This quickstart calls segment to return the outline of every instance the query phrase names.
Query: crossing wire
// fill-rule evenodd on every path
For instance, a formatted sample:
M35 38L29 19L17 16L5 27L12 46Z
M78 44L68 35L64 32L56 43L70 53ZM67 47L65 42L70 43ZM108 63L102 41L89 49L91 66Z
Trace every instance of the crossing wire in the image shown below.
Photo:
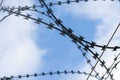
M49 12L49 15L50 13L53 17L53 19L54 17L57 22L58 20L52 12L50 8L48 8L48 7L44 1L45 0L39 0L40 4L43 4ZM107 66L103 64L105 63L101 61L99 57L97 57L98 59L98 61L100 61L106 70L107 72L108 70L109 75L110 75L112 80L113 80L112 77L113 77L110 72L109 72L107 67L105 67ZM66 28L60 21L56 24L59 24L62 28L66 29ZM88 50L94 55L96 54L91 50L89 48L86 50ZM72 37L73 39L73 36L76 37L73 35L69 34L71 35L67 35L71 38ZM86 46L84 44L80 42L81 45L84 46ZM77 42L77 39L76 40ZM104 52L104 51L103 50L103 52ZM93 67L93 69L94 69L94 68ZM92 71L93 71L93 70L92 69ZM91 73L90 72L90 74L91 74ZM88 77L89 77L89 76L88 75Z
M106 46L108 46L112 40L120 26L120 23L119 23L112 35ZM96 67L99 61L99 59L95 64L95 65L91 72L90 73L90 74L87 78L86 80L88 80L89 79L91 74L92 74L93 71ZM105 52L105 51L104 49L102 53L99 58L100 59L102 57Z
M45 12L38 11L36 8L39 7L44 8L40 6L42 5L36 6L38 5L34 5L29 7L28 6L22 7L19 6L19 8L16 7L16 8L15 7L11 8L8 6L8 8L6 7L8 9L14 10L14 9L19 9L21 11L29 10L37 12L43 14L41 15L45 15L51 18L51 17L46 14L45 13ZM101 50L104 50L104 48L108 49L112 49L113 51L117 51L115 50L120 49L120 46L118 46L112 47L104 45L102 46L103 45L99 45L92 41L93 42L90 42L84 39L83 41L88 44L92 46L92 47L96 47L94 46L102 48ZM4 20L6 18L12 14L10 14L6 16L0 20L0 22ZM61 4L64 3L68 4L67 1L65 2L61 2ZM70 1L70 3L73 2L77 2L75 1ZM50 1L49 5L51 3ZM1 10L3 8L2 6ZM54 2L53 4L55 4ZM4 6L4 8L5 8L5 7Z
M18 15L18 14L25 17L27 16L19 13L13 12ZM37 19L35 19L29 16L30 19L35 20L39 22ZM96 55L90 49L88 49L93 55ZM101 63L103 62L97 56L98 60L100 60ZM42 23L46 25L50 25L43 22ZM103 64L105 68L108 70L107 67ZM85 46L84 44L81 45ZM69 34L65 32L66 34ZM9 12L9 11L8 11ZM64 32L64 31L63 32ZM71 38L72 38L72 37ZM81 43L81 42L80 42Z
M30 17L28 18L38 21L36 22L41 22L46 25L50 26L48 25L51 25L47 23L45 24L45 22L39 21L37 20L39 19L34 19ZM103 47L105 47L106 50L106 47L109 47L105 45L101 47L105 48ZM27 17L27 15L23 15L21 16ZM15 12L15 14L20 15L20 14ZM86 47L83 43L82 45L85 47ZM85 39L81 40L84 41L84 40ZM98 60L100 59L98 58L97 56ZM91 45L93 45L92 43ZM116 48L115 46L114 48ZM93 55L95 55L94 53ZM61 30L60 29L60 31L61 31ZM88 41L88 43L89 43L89 42ZM89 46L88 45L88 47L89 47ZM89 49L88 48L88 50L89 50ZM103 51L104 51L104 50L103 49ZM104 64L104 66L105 66L105 65ZM107 69L107 68L106 67L106 69Z
M119 59L120 55L120 53L115 57L113 62L109 68L109 69L112 74L113 69L117 69L117 65L120 63L120 59L118 62L117 60ZM106 79L110 76L109 75L104 79L106 80L108 80ZM107 71L103 76L103 78L106 74L107 76Z
M55 27L54 26L40 20L34 18L30 16L29 15L29 19L31 19L37 22L38 23L42 23L57 30L64 33L69 34ZM13 13L17 15L22 15L20 16L26 17L28 15L20 14L22 13L12 12ZM102 59L101 61L98 57L98 56L94 55L96 54L93 52L88 48L89 51L92 52L93 55L97 57L96 58L99 60L100 60L101 64L102 63ZM9 11L9 10L4 9L4 11L10 12ZM81 44L86 47L83 43ZM106 69L107 69L105 65L103 64ZM79 41L80 43L82 42L80 41ZM71 36L71 38L72 38L72 37ZM74 40L74 37L73 38ZM76 39L75 38L75 40L76 40Z

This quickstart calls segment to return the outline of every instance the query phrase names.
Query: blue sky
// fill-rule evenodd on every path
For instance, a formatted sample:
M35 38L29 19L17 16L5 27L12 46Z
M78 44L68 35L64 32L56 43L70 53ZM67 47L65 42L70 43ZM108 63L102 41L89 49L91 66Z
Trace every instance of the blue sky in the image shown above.
M0 41L1 47L0 45L1 60L0 58L1 64L0 66L1 72L0 76L11 75L25 74L29 73L31 74L35 72L41 73L42 72L56 71L59 70L61 71L66 70L85 70L89 72L90 68L91 67L88 67L85 60L81 54L80 50L78 50L75 44L73 44L69 38L61 36L58 31L46 29L44 25L38 25L36 24L32 21L27 21L25 20L21 17L17 17L13 15L12 15L0 23L0 30L0 35L1 39ZM53 6L53 10L56 16L61 19L66 26L69 27L74 30L75 35L80 35L84 36L86 40L98 42L96 43L100 44L106 44L112 33L119 22L119 16L120 10L118 10L119 6L117 2L114 2L106 1L106 3L101 1L95 2L91 1L86 3L85 2L77 3L79 4L74 4L58 6ZM76 80L82 79L81 80L85 78L78 75L74 76L75 75L67 75L69 76L63 75L59 76L55 75L56 76L49 76L39 77L34 80L40 80L38 79L45 80L69 80L77 79ZM3 4L3 5L8 6L8 5L13 6L15 3L15 6L28 4L29 5L33 5L34 3L39 4L37 0L33 2L33 0L16 1L16 0L11 1L7 1L5 0ZM119 45L119 33L114 37L116 37L112 42L111 46L118 45ZM115 54L115 53L110 55L110 53L108 59L106 59L107 54L109 51L104 55L103 59L107 61L111 60L111 62L113 57L110 56L116 55ZM41 17L41 15L32 13L30 14L34 14L35 17L37 16ZM117 71L117 74L116 79L118 79L119 74ZM99 72L102 69L98 67L97 68ZM98 49L95 50L101 53L102 52ZM48 18L44 18L44 20L48 21ZM5 14L1 12L0 14ZM31 79L29 80L33 80L35 79Z

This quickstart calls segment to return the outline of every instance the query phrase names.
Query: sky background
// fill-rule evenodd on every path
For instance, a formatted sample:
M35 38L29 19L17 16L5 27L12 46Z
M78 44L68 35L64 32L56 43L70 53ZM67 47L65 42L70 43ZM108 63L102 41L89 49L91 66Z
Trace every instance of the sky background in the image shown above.
M12 15L7 18L4 21L0 22L0 73L0 77L7 76L16 75L23 74L21 75L28 74L32 74L36 72L39 73L43 72L56 71L61 70L59 71L68 70L77 70L90 72L91 68L87 63L86 65L86 59L82 56L81 52L77 48L75 44L73 44L69 38L61 36L58 31L52 30L45 28L45 25L38 25L33 22L35 21L30 20L26 20L22 17L17 17L13 15ZM89 2L82 2L75 4L56 6L53 7L54 14L61 19L66 26L69 27L74 30L75 35L80 35L84 36L86 40L90 41L94 41L102 45L107 43L119 22L120 20L120 15L119 17L120 12L119 8L120 8L119 2L117 1L111 2L113 1L101 1L103 0L95 1L89 0ZM82 80L86 79L87 76L75 75L56 75L52 76L47 76L35 78L30 78L29 80L61 80ZM17 0L4 0L3 4L1 5L8 6L20 6L18 5L24 6L28 5L39 4L37 0L25 0L21 1ZM111 50L109 50L104 54L105 55L101 58L106 60L107 64L108 67L113 60L114 56L118 54L119 50L111 53ZM120 29L118 29L117 33L111 43L110 46L120 45ZM23 12L24 14L28 13L32 14L33 17L41 17L45 19L43 20L49 21L49 19L45 17L45 18L40 15L40 14L32 12ZM120 80L119 76L120 76L119 72L119 67L118 69L114 71L116 75L114 76L116 80ZM99 64L97 68L96 66L96 70L102 74L105 70L101 68ZM6 15L6 13L0 12L0 18L1 18ZM91 54L88 54L89 58L95 63L96 62L92 59ZM96 48L95 51L96 51L100 54L101 53L100 49ZM95 80L97 79L91 78L89 79L91 80ZM57 0L55 0L51 2L55 2ZM64 1L66 0L62 0L60 1ZM49 2L51 1L46 0ZM117 66L120 67L120 65Z

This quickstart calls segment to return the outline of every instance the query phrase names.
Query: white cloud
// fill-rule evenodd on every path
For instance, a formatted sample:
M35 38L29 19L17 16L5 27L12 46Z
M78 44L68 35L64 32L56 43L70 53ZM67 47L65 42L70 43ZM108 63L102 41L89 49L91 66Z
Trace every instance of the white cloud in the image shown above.
M119 17L120 12L119 8L120 8L119 2L115 1L114 2L110 1L90 1L85 3L83 2L82 2L78 4L74 4L66 6L63 7L65 8L61 8L65 10L63 11L66 12L75 16L80 17L82 16L80 15L82 15L92 20L100 20L101 22L96 27L96 32L95 41L99 44L104 45L102 44L107 44L108 41L113 33L113 32L117 26L120 21L120 15ZM106 64L107 66L110 65L110 64L113 60L115 53L116 55L120 52L119 51L115 52L108 51L104 54L103 59L105 59L107 63ZM117 45L118 47L120 44L120 38L119 40L120 36L119 37L120 33L120 28L117 32L117 33L112 41L110 45L113 46ZM118 68L115 72L114 70L114 78L117 80L119 80L120 79L119 75L120 76L119 70L120 70L119 65ZM96 70L102 73L106 70L103 71L100 67L97 67ZM86 64L85 64L83 68L83 70L90 69ZM100 50L96 50L99 51L100 54L101 52ZM80 76L79 79L81 78ZM93 80L95 79L90 79ZM99 66L99 64L97 65Z
M23 18L18 18L14 15L7 18L3 21L0 24L0 77L7 76L22 74L32 73L37 72L38 66L40 70L40 66L42 63L42 57L46 52L46 50L41 50L35 42L33 38L33 34L35 34L36 27L35 27L33 22L24 20ZM15 6L22 5L20 4L24 5L33 4L33 1L31 0L4 0L3 6L4 5Z

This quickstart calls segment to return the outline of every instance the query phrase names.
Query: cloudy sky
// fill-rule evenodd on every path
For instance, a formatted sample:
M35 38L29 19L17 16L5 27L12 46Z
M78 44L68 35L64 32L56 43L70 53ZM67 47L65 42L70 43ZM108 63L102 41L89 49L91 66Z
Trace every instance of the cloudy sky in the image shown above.
M6 76L17 75L21 74L22 75L29 74L45 72L53 71L54 72L60 70L60 71L67 70L76 70L85 71L89 73L91 70L91 66L86 63L86 59L82 56L81 52L77 48L75 44L73 44L69 38L61 36L58 31L52 30L45 28L45 25L38 25L31 20L26 20L22 17L17 17L14 15L12 15L7 18L4 21L0 22L0 73L0 77ZM54 5L53 10L56 16L60 18L67 27L69 27L74 30L75 35L80 35L84 36L86 40L93 41L97 42L97 43L102 45L107 44L108 41L119 23L120 19L120 9L119 11L120 6L118 1L101 1L103 0L95 1L89 0L89 2L84 2L69 4L70 5L55 6ZM85 80L87 76L81 75L62 75L60 76L56 75L54 76L47 76L36 78L35 79L40 80L38 79L47 80L75 80ZM14 6L18 7L19 5L24 6L28 5L39 4L37 0L25 0L21 1L17 0L4 0L3 4L1 5L8 6ZM106 65L109 67L113 61L115 56L119 53L119 50L115 52L111 52L111 50L107 50L109 51L106 51L102 58L106 61ZM120 33L120 29L119 28L116 34L110 44L110 46L120 45L120 36L119 38ZM48 21L49 19L45 17L45 18L40 14L28 11L23 14L30 13L34 17L40 17L44 18L44 21ZM117 70L113 70L115 80L119 80L120 73L119 69L120 65L119 64ZM100 73L100 75L104 74L105 73L105 69L101 68L100 63L99 62L98 65L95 70ZM95 61L90 53L86 54L92 61L93 66L96 61ZM8 14L6 13L0 12L0 18ZM97 48L93 50L96 51L100 54L103 52L99 49ZM94 78L90 77L90 80L97 80ZM51 2L54 2L58 0L55 0ZM64 1L66 0L62 0L60 1Z

